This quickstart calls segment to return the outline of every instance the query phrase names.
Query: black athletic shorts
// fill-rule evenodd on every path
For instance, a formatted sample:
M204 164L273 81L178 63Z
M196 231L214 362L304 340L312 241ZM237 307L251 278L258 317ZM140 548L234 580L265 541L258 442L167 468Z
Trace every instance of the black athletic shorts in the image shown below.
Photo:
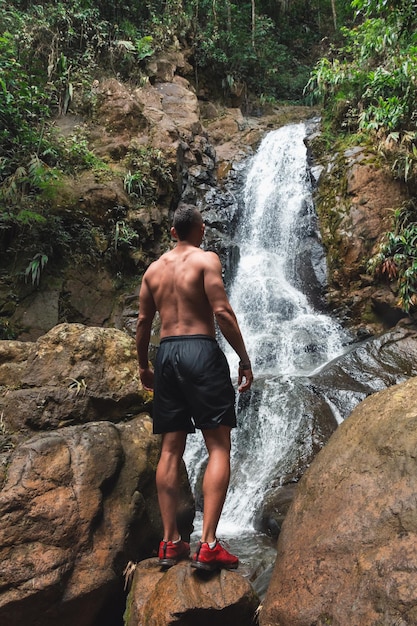
M230 377L229 365L223 352L215 339L205 335L183 335L163 338L157 353L155 368L153 420L153 430L154 434L182 431L189 433L195 432L195 428L202 429L212 429L222 425L236 427L235 400L235 392Z

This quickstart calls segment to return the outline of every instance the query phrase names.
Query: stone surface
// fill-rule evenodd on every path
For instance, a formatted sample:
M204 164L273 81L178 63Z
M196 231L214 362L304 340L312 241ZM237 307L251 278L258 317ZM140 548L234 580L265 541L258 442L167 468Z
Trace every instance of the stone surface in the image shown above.
M47 429L91 421L104 420L118 421L146 409L152 396L142 388L138 377L135 341L122 331L74 324L60 324L28 346L27 351L17 351L18 365L13 366L13 355L21 344L7 341L2 342L3 361L0 365L0 385L10 384L14 386L0 397L0 407L6 427L12 432L24 429ZM10 380L14 372L19 371L20 379ZM23 353L27 358L24 365L21 359Z
M333 307L348 325L355 327L365 323L372 332L393 327L401 317L406 315L398 306L398 295L394 296L392 291L384 285L378 285L368 273L368 261L376 253L385 233L392 228L393 211L402 205L409 197L406 184L394 179L389 168L379 166L374 152L359 148L327 155L325 169L318 180L317 208L328 261L329 299ZM379 297L374 303L374 296L377 292Z
M200 573L193 569L188 561L181 562L164 573L158 565L156 559L150 559L137 565L129 595L125 617L125 626L167 626L171 625L184 626L213 626L229 626L234 623L243 626L252 626L259 601L250 583L236 572L224 570L212 573Z
M366 398L337 430L300 481L296 496L285 520L279 540L276 566L260 617L260 626L306 626L331 624L335 626L391 626L395 624L410 626L417 623L417 507L415 499L417 431L417 377Z
M0 530L0 622L6 624L31 624L89 625L112 593L119 589L124 565L129 559L149 556L150 547L157 545L159 530L154 518L155 486L154 476L159 447L158 440L152 436L149 416L139 416L129 423L117 425L107 422L96 422L41 434L26 441L15 449L8 466L7 476L0 494L0 515L2 522Z
M34 342L0 341L0 623L33 626L93 626L112 626L119 624L124 605L123 571L128 561L147 558L155 554L162 534L162 527L156 493L155 472L160 450L160 437L153 435L151 418L142 410L149 406L151 395L142 390L138 377L135 342L123 331L63 323ZM184 537L190 536L194 515L194 503L184 465L181 469L179 526Z

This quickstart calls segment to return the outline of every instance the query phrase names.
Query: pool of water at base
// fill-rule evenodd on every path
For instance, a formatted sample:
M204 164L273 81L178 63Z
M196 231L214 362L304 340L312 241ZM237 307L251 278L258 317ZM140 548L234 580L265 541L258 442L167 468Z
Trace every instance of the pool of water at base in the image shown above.
M239 567L237 572L249 580L261 600L262 600L266 592L272 573L276 557L276 539L268 536L250 528L239 528L232 524L220 521L217 532L218 537L229 551L239 557ZM193 551L201 536L202 520L202 514L197 512L194 522L194 530L191 536L191 550Z

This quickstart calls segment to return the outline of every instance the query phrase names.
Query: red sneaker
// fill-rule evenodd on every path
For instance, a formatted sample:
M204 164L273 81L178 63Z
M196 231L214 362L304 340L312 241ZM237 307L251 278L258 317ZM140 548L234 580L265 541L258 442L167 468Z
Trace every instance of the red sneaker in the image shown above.
M159 565L166 567L170 567L178 563L180 560L188 558L190 553L190 548L189 544L181 540L177 542L167 541L161 541L160 543L158 555L159 561Z
M227 551L217 539L215 547L211 549L208 543L199 542L195 554L193 555L191 565L196 568L207 571L213 571L217 569L236 569L239 564L239 559L235 556Z

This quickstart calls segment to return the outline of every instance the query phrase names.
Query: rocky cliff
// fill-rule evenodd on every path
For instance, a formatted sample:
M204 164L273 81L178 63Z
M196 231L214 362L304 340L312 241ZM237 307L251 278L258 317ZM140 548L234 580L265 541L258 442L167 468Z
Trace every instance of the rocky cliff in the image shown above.
M256 116L243 114L240 108L228 108L211 100L207 90L198 94L192 84L192 69L184 52L174 50L149 65L149 80L142 86L123 85L114 78L95 80L91 87L93 110L82 108L75 94L71 112L55 120L55 131L73 145L86 144L100 162L96 167L67 177L55 190L52 211L78 228L80 248L86 228L90 239L81 252L53 262L43 273L39 285L27 281L10 282L6 275L0 283L0 318L5 329L17 339L34 340L62 321L124 329L131 333L134 323L137 289L142 274L148 263L169 247L170 215L180 199L199 204L208 226L208 245L222 254L223 245L218 236L232 238L236 208L233 204L233 185L239 177L237 166L251 154L267 131L287 123L313 117L318 112L307 107L285 106L257 112ZM371 333L393 325L404 315L389 288L376 287L366 271L366 262L382 234L389 226L392 209L401 204L406 192L377 161L370 151L356 149L322 157L313 138L311 145L313 172L317 180L317 204L323 240L328 257L329 277L328 299L335 311L352 327L366 326Z
M156 552L162 531L155 486L155 472L159 454L159 438L152 435L152 424L148 411L150 394L142 390L138 379L135 342L122 331L64 324L55 327L36 342L4 341L0 343L0 383L2 391L0 416L0 622L5 624L62 625L105 623L119 623L124 609L123 571L129 561L150 557ZM185 537L190 534L194 515L194 505L184 468L180 522Z

